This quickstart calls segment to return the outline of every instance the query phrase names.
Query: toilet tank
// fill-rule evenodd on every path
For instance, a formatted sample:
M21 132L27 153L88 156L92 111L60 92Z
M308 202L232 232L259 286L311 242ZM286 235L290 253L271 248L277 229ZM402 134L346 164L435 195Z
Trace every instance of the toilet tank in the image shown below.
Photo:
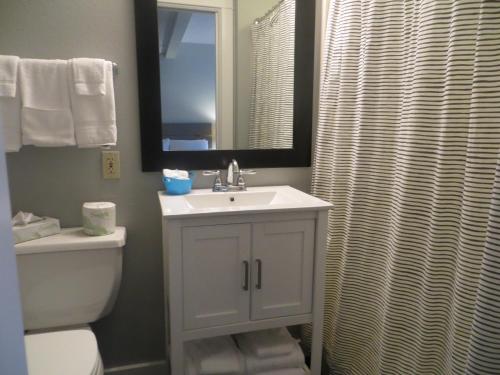
M62 229L60 234L15 245L23 312L24 328L28 330L53 328L93 322L109 313L115 303L121 280L122 266L122 253L126 238L126 229L118 226L114 234L103 236L88 237L81 228Z

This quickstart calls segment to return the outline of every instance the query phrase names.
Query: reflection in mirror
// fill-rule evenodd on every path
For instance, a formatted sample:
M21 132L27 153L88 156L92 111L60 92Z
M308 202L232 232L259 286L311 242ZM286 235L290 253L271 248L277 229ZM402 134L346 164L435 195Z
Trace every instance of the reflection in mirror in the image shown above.
M172 0L165 3L161 1L158 8L158 26L161 85L162 133L164 151L237 150L248 149L293 149L295 26L295 0L219 0L201 1L197 6L197 0Z
M159 44L159 53L161 77L162 117L163 151L203 150L215 149L216 115L216 16L214 12L207 12L177 9L163 7L158 10Z
M295 0L269 0L265 1L242 1L238 11L238 23L239 27L238 46L238 54L248 58L250 76L246 83L243 73L237 82L239 94L248 98L247 103L239 101L238 112L238 127L237 132L242 135L238 144L239 148L258 149L280 149L293 147L293 106L294 84ZM259 13L262 15L252 20L249 16L254 16ZM247 64L240 58L237 62L241 65ZM268 5L273 5L266 13L265 9ZM241 72L245 71L239 67Z

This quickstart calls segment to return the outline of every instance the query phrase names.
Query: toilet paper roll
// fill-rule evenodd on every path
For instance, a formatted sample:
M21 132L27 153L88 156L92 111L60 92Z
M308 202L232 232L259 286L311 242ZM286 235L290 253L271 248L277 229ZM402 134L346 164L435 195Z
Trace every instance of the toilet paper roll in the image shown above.
M115 231L116 223L116 204L109 202L87 202L82 205L83 227L84 231L87 235L98 236L110 234Z

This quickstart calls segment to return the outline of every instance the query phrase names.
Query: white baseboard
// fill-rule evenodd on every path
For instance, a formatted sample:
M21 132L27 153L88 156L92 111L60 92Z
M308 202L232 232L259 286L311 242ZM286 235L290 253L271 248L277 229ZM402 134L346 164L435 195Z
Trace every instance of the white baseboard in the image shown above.
M155 361L153 362L147 362L134 364L123 366L108 368L104 370L104 375L164 375L168 375L168 371L166 361Z

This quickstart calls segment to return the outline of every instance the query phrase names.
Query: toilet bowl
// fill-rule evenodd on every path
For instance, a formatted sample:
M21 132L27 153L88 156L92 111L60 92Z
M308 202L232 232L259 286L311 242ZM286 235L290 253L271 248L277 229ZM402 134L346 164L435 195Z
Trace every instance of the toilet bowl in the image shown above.
M96 321L109 313L115 303L121 280L122 262L122 251L126 238L126 230L122 227L117 227L115 233L106 236L90 237L84 234L82 228L63 229L60 234L15 245L25 331L25 339L27 362L30 375L102 375L104 371L95 335L87 324Z

